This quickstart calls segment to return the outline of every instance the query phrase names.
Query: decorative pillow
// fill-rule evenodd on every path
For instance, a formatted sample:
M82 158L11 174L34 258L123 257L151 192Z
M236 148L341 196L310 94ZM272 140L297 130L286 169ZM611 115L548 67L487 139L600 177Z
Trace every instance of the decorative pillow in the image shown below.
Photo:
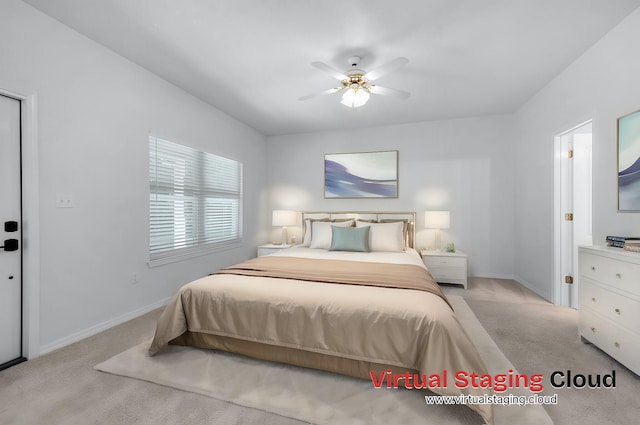
M372 223L356 222L356 228L366 227L370 227L369 240L369 247L370 251L401 252L404 250L404 238L403 231L404 223L400 221L399 222L385 223Z
M370 227L362 227L358 228L352 227L339 227L335 225L331 227L332 233L332 239L329 251L344 251L365 252L369 252L369 237Z
M349 221L337 222L333 222L315 221L311 223L311 239L309 247L319 249L329 249L331 245L332 235L331 226L346 227L353 227L354 220L347 220Z

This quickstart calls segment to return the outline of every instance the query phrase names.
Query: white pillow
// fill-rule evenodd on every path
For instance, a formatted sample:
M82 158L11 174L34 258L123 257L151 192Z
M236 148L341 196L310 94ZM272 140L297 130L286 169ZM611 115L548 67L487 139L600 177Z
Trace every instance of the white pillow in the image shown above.
M319 249L330 249L332 238L332 233L331 226L346 227L353 227L353 220L348 221L334 222L327 222L315 221L311 222L311 239L309 247Z
M303 246L307 247L310 245L311 237L311 220L309 219L305 219L304 227L305 231L303 242Z
M310 246L312 231L312 224L313 222L318 221L328 222L331 220L328 218L312 218L310 219L308 218L304 220L304 236L302 245L306 247Z
M370 226L369 239L370 237L369 244L370 251L401 252L404 250L404 237L403 232L404 222L378 223L370 223L358 221L356 223L356 227L365 227Z

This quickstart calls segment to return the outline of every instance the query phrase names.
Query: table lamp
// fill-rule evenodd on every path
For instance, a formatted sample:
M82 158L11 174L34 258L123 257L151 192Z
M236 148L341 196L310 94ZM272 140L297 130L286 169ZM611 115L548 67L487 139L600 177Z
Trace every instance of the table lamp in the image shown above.
M435 245L436 251L440 251L440 229L448 229L450 226L450 211L425 211L425 227L429 229L436 229L435 240Z

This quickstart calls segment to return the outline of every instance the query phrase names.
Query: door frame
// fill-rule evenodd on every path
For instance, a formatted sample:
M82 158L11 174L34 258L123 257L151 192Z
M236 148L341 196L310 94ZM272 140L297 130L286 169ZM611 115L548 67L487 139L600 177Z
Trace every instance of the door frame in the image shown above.
M554 304L561 305L569 307L569 299L565 295L565 291L563 291L564 279L562 268L562 225L563 221L562 200L562 170L561 166L562 158L564 153L562 149L562 137L589 123L592 125L592 135L595 133L596 123L595 113L592 113L563 127L564 129L554 132L554 217L553 221L554 225L554 246L553 259L554 263L553 276L553 300ZM578 284L577 270L573 270L574 274L574 284Z
M39 184L37 114L37 93L25 94L0 88L1 94L21 101L21 164L22 186L22 248L23 262L22 285L22 350L24 358L31 359L39 356L40 350L40 249Z

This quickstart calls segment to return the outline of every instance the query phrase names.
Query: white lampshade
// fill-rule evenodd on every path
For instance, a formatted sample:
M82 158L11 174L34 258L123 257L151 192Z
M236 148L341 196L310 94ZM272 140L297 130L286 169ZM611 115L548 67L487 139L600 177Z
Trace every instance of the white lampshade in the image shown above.
M362 106L368 102L370 95L367 90L360 88L356 87L347 89L343 95L341 103L346 106L353 108L356 108Z
M448 229L450 226L450 211L425 211L425 227L431 229Z
M273 210L272 223L273 226L292 226L296 225L297 221L297 215L296 211L288 210Z

